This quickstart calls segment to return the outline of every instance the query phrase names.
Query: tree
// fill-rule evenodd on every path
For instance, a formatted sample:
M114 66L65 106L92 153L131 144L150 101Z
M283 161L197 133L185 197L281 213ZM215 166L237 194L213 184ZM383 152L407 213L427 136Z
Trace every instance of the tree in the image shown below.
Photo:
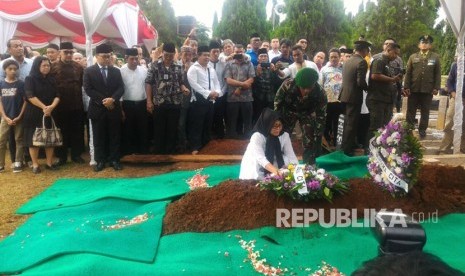
M179 46L183 43L184 38L178 37L176 31L177 27L177 23L174 11L169 0L138 0L138 3L141 9L142 9L149 20L157 30L159 39L159 44L166 42L170 42L174 43Z
M370 1L367 2L363 11L359 11L355 18L355 35L352 39L357 39L360 34L364 34L367 40L371 41L373 44L372 50L374 54L382 51L382 45L385 39L389 37L394 38L401 46L402 57L406 61L411 54L418 51L418 40L420 36L427 34L433 35L437 42L438 36L438 32L434 30L434 25L437 15L439 4L438 0L378 0L377 4Z
M219 23L217 12L215 10L212 26L212 32L214 33Z
M451 67L451 65L454 61L455 54L457 45L457 39L454 34L450 25L446 20L442 20L436 27L436 31L443 34L438 37L438 41L436 44L438 47L438 53L441 58L441 73L444 75L448 74Z
M225 0L223 4L222 14L222 18L212 35L223 39L232 39L234 42L239 43L247 44L251 33L259 33L262 39L268 38L271 30L271 24L267 21L266 10L266 1L244 0Z
M352 28L348 17L344 12L344 5L342 0L286 0L286 19L282 23L273 33L273 37L285 37L290 39L295 42L304 37L309 43L309 52L322 51L327 51L333 47L337 47L341 44L345 44L349 43L352 36Z

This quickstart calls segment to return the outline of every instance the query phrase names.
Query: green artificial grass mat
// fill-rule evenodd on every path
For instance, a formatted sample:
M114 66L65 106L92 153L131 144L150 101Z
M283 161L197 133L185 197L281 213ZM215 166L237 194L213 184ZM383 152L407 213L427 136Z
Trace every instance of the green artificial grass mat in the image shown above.
M163 201L148 203L117 199L103 199L89 204L41 212L37 212L12 234L3 240L0 244L0 274L18 272L37 264L58 256L71 253L88 253L104 255L117 259L125 259L133 261L149 263L153 262L161 233L162 229L162 222L167 202Z

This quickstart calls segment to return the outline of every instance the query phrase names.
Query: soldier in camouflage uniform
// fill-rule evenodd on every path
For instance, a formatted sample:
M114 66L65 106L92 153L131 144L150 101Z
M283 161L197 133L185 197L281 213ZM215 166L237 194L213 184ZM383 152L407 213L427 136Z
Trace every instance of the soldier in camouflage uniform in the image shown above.
M317 82L319 77L317 72L313 69L309 68L304 68L299 71L294 79L289 79L285 81L277 92L274 103L276 111L280 112L285 132L291 133L297 121L300 123L303 133L303 145L304 149L303 158L304 163L315 164L315 158L322 154L321 144L325 123L327 100L326 94Z

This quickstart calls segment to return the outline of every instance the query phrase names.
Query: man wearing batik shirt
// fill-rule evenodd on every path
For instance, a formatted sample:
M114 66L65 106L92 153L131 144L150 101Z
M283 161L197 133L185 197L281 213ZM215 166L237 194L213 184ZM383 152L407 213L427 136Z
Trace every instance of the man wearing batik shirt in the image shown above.
M175 47L173 43L165 43L163 47L163 53L162 57L157 63L153 63L149 70L145 81L146 85L147 101L147 111L153 114L154 132L153 130L154 150L154 154L170 154L175 152L176 148L178 126L180 115L183 92L188 91L187 87L183 83L181 66L174 63Z
M227 136L234 139L238 138L237 130L238 118L240 112L243 125L238 127L243 130L245 137L249 137L252 127L253 105L252 86L255 75L255 71L251 61L245 59L244 50L242 45L236 43L235 50L234 60L230 63L228 65L224 76L228 85L227 102Z
M326 94L328 100L326 118L326 128L325 126L324 136L327 142L334 146L336 145L336 139L338 124L338 120L343 111L342 103L338 100L342 87L342 66L340 63L340 52L336 47L329 50L329 61L327 65L323 67L320 73L321 77L319 82Z
M122 105L124 114L123 131L123 154L142 154L148 152L148 120L146 108L147 102L147 97L145 89L145 80L147 76L147 67L140 65L140 57L137 48L129 48L125 50L126 65L125 63L121 68L121 74L123 79L125 91L122 97L123 100Z
M273 109L274 105L275 91L272 89L271 78L272 71L274 71L274 65L269 62L268 57L268 51L264 48L260 48L258 52L258 64L256 70L256 76L254 81L253 90L253 99L254 97L253 106L253 122L256 122L262 112L264 108L269 107L267 108Z

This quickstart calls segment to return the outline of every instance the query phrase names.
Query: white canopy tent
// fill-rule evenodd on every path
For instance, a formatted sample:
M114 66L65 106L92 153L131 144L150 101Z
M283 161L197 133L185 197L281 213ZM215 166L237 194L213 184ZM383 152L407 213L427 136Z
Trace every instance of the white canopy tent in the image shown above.
M62 41L71 41L76 48L85 49L87 57L92 57L91 48L110 40L125 47L130 47L137 44L143 44L149 49L157 44L157 32L139 9L136 0L40 0L36 1L26 0L0 0L0 27L3 31L0 35L0 52L5 53L7 40L14 37L22 40L25 45L29 45L34 48L43 47L51 42L58 43Z

